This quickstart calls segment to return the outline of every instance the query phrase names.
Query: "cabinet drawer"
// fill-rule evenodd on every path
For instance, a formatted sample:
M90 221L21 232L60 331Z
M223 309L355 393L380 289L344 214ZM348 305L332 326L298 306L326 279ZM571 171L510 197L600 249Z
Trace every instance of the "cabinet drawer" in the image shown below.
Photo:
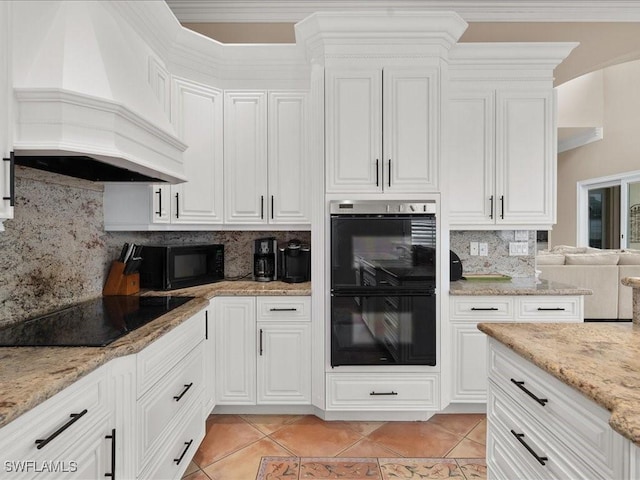
M257 321L284 321L288 320L295 321L311 321L311 316L310 310L311 298L308 296L278 296L260 297L257 297Z
M107 394L106 367L102 367L83 378L7 425L0 430L0 465L6 461L51 460L58 458L81 436L95 427L96 423L109 414L109 408ZM44 443L35 440L50 440Z
M165 432L174 424L174 419L191 406L195 400L200 398L204 389L204 365L203 344L201 343L185 358L177 365L137 402L139 424L138 439L138 453L139 471L161 446Z
M587 399L571 388L495 341L490 341L489 378L528 413L534 417L565 445L567 445L582 458L589 458L598 468L599 474L605 478L618 478L621 474L615 470L622 464L623 438L609 427L608 422L611 413ZM540 402L531 396L539 398Z
M592 460L577 454L569 446L558 440L543 427L543 422L539 422L531 416L512 399L491 383L487 409L488 417L492 427L491 436L496 437L496 441L509 445L515 455L512 461L526 467L533 474L526 479L559 479L622 478L618 476L603 476L592 471L590 467Z
M579 297L567 296L549 296L551 297L520 298L518 302L517 316L517 320L554 321L575 320L582 321L581 300Z
M456 296L451 296L451 320L466 320L470 321L489 320L496 321L513 319L514 311L514 299L510 297L480 297L466 296L462 297Z
M163 336L144 349L136 356L137 372L137 397L139 398L167 372L172 369L175 365L199 343L205 339L205 310L202 310L170 332L172 334Z
M438 376L431 374L403 374L381 373L373 374L365 373L334 374L330 373L327 376L327 410L408 410L431 409L437 408L438 400Z
M196 402L179 419L165 444L165 448L157 453L148 464L147 468L138 475L138 480L147 479L151 480L160 479L180 479L193 457L205 435L205 423L203 419L202 402Z

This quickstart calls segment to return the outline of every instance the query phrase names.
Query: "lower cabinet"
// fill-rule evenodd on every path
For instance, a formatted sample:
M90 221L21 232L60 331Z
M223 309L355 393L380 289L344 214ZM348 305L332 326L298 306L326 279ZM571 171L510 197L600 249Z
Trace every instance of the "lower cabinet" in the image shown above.
M491 322L583 322L583 302L581 296L458 296L450 295L451 360L453 365L452 402L465 403L483 403L487 401L487 367L485 362L486 354L486 335L477 329L477 324L484 321Z
M311 330L310 297L285 296L281 297L216 297L213 301L214 316L216 403L222 405L311 404Z
M587 479L604 478L622 480L636 477L628 471L633 467L633 455L637 448L611 428L608 423L611 413L526 360L495 340L489 339L488 365L489 369L489 389L487 405L488 432L486 457L490 479L511 480L515 478L538 479Z
M209 347L206 336L207 310L202 310L134 355L117 358L99 368L0 429L0 469L13 479L96 479L100 478L143 479L180 479L205 434L205 420L209 412L205 396L214 378L204 369Z

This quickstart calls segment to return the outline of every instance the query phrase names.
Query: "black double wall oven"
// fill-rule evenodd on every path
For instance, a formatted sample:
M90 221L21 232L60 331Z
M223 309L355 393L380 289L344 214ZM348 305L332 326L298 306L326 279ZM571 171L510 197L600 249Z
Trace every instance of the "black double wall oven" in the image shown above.
M354 202L336 201L330 203L331 221L331 365L436 365L436 240L436 202L362 201Z

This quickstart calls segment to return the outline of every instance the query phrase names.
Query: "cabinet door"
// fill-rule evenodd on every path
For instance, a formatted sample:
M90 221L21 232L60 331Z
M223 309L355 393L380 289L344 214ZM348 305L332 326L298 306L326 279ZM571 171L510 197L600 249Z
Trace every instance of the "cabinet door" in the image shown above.
M215 349L215 362L216 404L256 404L256 309L254 297L219 297L214 299Z
M5 158L9 159L9 153L12 148L12 101L11 68L11 43L9 17L10 2L0 2L0 155L0 159ZM3 219L13 218L13 202L10 198L11 170L9 161L1 161L0 166L0 231L4 230L2 224Z
M172 85L173 89L172 96L173 103L172 112L172 120L179 136L188 146L184 154L184 165L187 182L171 186L171 199L174 210L171 219L171 223L222 223L223 181L223 101L221 91L207 86L198 84L182 79L174 78Z
M118 432L110 426L110 418L106 417L93 427L91 432L79 438L75 445L68 450L61 459L64 463L64 471L56 474L55 479L95 479L104 478L113 474L118 458L114 458L113 443L118 441Z
M303 92L269 92L268 157L269 223L310 223L309 181L307 163L308 158L306 140L307 93Z
M466 324L452 324L454 380L453 385L452 401L459 402L485 402L487 389L486 344L486 335L478 330L475 323Z
M496 200L494 192L495 164L495 95L493 91L481 91L477 92L455 91L450 97L447 103L446 129L444 150L448 171L448 193L451 223L457 225L478 225L495 223L495 212Z
M497 223L520 224L555 224L555 151L555 120L553 90L535 91L515 92L499 91L497 95L496 176L497 213Z
M311 394L311 327L310 323L289 323L279 324L262 322L258 324L259 330L258 334L259 338L257 372L258 404L310 404Z
M248 91L225 91L225 130L224 134L225 144L224 148L225 158L225 223L267 223L267 96L265 91L254 92Z
M383 162L383 190L390 192L421 192L438 190L438 140L439 94L438 71L434 69L401 69L385 68L383 72L384 93L383 98L383 147L384 151Z
M327 173L327 192L382 192L382 160L381 155L382 115L382 71L378 69L351 69L345 70L327 69L325 74L326 104L325 126Z

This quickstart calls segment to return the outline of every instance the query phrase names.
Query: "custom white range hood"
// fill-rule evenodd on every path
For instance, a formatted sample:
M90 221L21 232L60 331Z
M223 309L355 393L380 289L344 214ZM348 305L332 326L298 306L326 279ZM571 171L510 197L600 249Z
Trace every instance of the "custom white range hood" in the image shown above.
M12 3L13 33L13 77L15 118L14 145L16 163L92 180L117 181L144 181L159 180L176 183L185 181L182 154L187 146L179 140L147 80L147 58L151 50L140 38L130 24L110 2L84 1L23 1Z

